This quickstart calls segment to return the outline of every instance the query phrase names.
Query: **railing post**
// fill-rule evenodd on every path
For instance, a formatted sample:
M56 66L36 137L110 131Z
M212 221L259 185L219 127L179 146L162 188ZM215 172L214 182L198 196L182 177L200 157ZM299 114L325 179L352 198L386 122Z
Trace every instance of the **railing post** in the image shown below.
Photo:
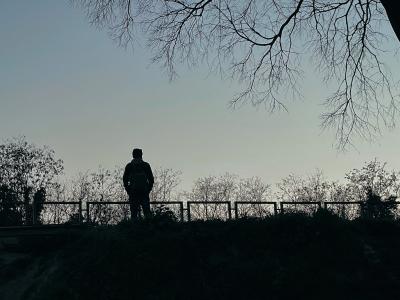
M274 215L277 215L278 211L277 204L276 202L273 203L274 209Z
M235 200L234 204L235 218L236 219L238 219L238 204Z
M78 211L79 209L78 223L81 224L82 222L82 200L79 200Z
M184 211L183 202L180 202L179 207L180 205L180 214L181 222L184 222Z
M283 204L284 203L280 202L280 213L283 214L284 213Z
M89 206L89 202L86 202L86 221L89 225L90 221L90 215Z
M187 212L188 222L192 221L191 220L190 204L190 201L188 201L187 204Z
M232 219L231 208L231 202L229 201L227 202L228 206L228 217L230 221Z

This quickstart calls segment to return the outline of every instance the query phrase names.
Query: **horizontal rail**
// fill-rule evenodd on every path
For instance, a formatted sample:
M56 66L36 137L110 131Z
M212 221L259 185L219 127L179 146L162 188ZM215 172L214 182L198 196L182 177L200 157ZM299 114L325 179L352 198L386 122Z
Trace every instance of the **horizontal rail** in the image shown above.
M87 202L86 203L86 208L87 222L90 222L90 205L128 205L131 203L128 201L89 201ZM150 201L150 205L179 205L179 211L180 219L183 223L184 219L184 206L183 201Z
M49 204L57 205L58 204L65 204L78 205L82 203L78 201L70 201L72 202L66 201L50 201L48 202L47 201L43 202L44 205Z
M238 205L273 205L274 209L274 214L276 215L278 210L277 207L277 202L267 201L255 201L257 202L251 201L235 201L234 204L234 208L235 218L238 219L239 217L238 209Z
M296 201L292 202L288 201L282 201L284 202L280 202L280 212L283 213L284 211L284 205L318 205L318 208L321 208L322 202L320 201Z
M222 205L226 205L227 207L228 215L228 219L230 219L232 218L231 211L231 202L229 201L187 201L187 217L188 221L191 221L191 205L196 205L200 204L204 205L213 204Z
M89 201L85 203L94 204L126 204L124 205L131 203L128 201ZM181 201L150 201L150 204L167 204L165 205L172 204L182 204L185 202Z
M46 201L42 203L44 205L42 206L51 205L78 205L78 222L79 224L82 223L82 202L80 201ZM35 225L37 218L34 204L32 207L33 219L33 224Z
M324 202L320 201L283 201L281 202L275 201L196 201L150 201L150 205L175 205L179 206L179 219L184 222L186 214L188 222L192 220L192 210L195 205L213 205L215 208L215 205L225 207L226 213L221 211L216 213L222 215L219 217L230 219L232 218L232 214L234 213L234 218L239 218L239 206L252 205L252 206L263 205L269 205L273 206L273 213L277 214L280 207L280 212L282 213L290 208L288 206L314 205L319 208L323 207L326 209L341 209L340 206L344 207L344 208L356 205L363 205L366 203L362 201L328 201ZM25 216L31 212L32 219L30 224L26 219L24 222L26 227L33 222L33 226L36 219L35 212L35 206L31 203L28 204L20 201L6 205L1 203L0 204L0 211L3 207L8 208L13 206L20 210L21 208L26 210ZM129 201L88 201L85 203L86 207L86 221L90 222L90 216L91 206L96 205L129 205ZM78 223L82 223L83 216L82 203L81 201L50 201L42 203L44 206L51 205L79 205ZM256 212L255 214L260 217L264 213L269 214L266 208L266 210L260 213ZM400 201L395 201L395 205L400 206ZM383 202L376 205L384 205L387 203ZM177 212L178 207L173 209ZM272 213L272 206L269 211ZM299 208L294 208L295 210Z
M324 202L324 204L361 204L364 202L360 201L346 201L348 202L344 201L330 201L328 202Z
M86 204L119 204L117 205L125 204L129 204L129 202L127 201L87 201Z
M225 204L227 205L233 203L230 201L188 201L186 202L189 206L189 204Z

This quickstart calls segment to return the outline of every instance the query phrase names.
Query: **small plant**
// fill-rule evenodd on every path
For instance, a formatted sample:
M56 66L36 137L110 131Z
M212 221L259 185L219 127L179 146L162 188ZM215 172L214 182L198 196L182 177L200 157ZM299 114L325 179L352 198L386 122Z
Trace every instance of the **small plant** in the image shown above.
M365 202L361 206L361 217L371 219L395 219L396 200L397 196L390 196L387 200L383 201L381 197L372 191L372 189L368 189Z
M70 216L68 220L65 224L69 224L73 225L80 224L82 222L83 218L83 216L78 212L76 213L75 213L71 215Z
M165 222L177 222L177 220L178 220L173 211L169 208L164 205L158 205L153 211L153 218L152 216L153 221L160 222L158 221Z

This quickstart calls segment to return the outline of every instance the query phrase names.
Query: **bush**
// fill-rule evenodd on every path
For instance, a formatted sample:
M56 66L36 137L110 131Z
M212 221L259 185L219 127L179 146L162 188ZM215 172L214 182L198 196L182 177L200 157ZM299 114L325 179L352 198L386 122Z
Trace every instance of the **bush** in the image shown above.
M155 208L153 212L153 218L152 216L153 221L160 222L177 222L178 220L173 211L169 208L164 205L160 205Z
M361 217L369 219L395 219L395 210L397 206L396 203L396 197L392 196L387 199L386 201L382 201L381 197L372 191L370 188L367 192L366 201L361 204Z
M20 210L18 210L17 203L17 197L15 193L10 189L6 186L2 185L4 186L0 186L0 226L15 226L23 224L23 218L22 214Z

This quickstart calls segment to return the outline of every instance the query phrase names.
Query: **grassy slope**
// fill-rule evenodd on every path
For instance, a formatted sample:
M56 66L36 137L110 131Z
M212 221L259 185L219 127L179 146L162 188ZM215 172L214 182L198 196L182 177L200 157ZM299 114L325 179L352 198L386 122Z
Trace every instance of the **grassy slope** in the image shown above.
M147 224L123 224L113 227L102 227L89 229L80 237L43 252L43 245L29 245L31 251L37 251L30 265L25 263L25 271L35 269L35 278L24 291L23 299L246 299L368 299L400 299L400 266L398 256L400 248L400 224L391 222L346 222L325 214L321 214L312 218L292 215L274 217L264 220L245 220L225 222L196 222L182 224L158 221Z

